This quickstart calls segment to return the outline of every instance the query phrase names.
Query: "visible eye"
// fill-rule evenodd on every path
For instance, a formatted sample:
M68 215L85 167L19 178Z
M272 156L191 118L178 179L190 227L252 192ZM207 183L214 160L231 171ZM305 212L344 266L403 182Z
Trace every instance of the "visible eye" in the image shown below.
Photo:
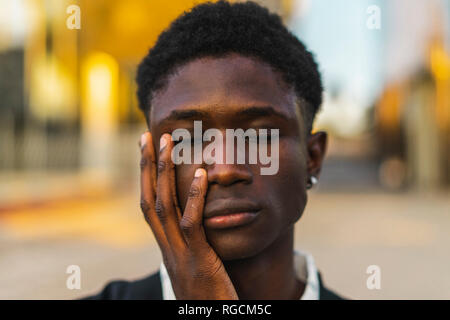
M248 135L244 136L245 140L246 143L257 143L257 135Z
M188 141L186 141L191 139L181 139L177 141L174 141L174 146L175 146L181 143L188 143Z
M279 129L274 129L270 128L268 129L264 129L259 131L259 142L261 143L265 143L270 144L275 139L279 139L280 135L279 133Z
M193 146L197 140L198 141L201 143L202 143L202 138L199 138L195 139L194 134L194 133L188 130L189 131L189 135L180 137L179 139L180 140L174 141L174 145L178 145L178 144L182 143L187 146Z

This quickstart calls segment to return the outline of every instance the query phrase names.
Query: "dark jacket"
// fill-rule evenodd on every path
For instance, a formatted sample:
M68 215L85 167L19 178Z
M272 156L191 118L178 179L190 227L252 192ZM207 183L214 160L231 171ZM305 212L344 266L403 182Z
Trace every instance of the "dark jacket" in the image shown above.
M107 284L103 290L96 295L84 298L90 300L163 300L162 289L159 271L145 278L134 281L114 281ZM324 287L320 273L318 273L319 283L319 296L320 300L341 300L344 299L328 289Z

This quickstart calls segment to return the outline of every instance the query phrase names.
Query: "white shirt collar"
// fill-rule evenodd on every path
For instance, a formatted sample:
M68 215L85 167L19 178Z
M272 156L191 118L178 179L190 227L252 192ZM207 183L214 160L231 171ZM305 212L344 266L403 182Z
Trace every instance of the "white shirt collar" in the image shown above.
M313 257L309 253L295 249L294 254L294 263L296 274L299 280L303 281L305 284L305 289L303 294L300 300L319 300L319 282L317 269ZM171 283L171 281L166 268L164 264L161 262L160 270L160 274L162 289L163 300L176 300Z

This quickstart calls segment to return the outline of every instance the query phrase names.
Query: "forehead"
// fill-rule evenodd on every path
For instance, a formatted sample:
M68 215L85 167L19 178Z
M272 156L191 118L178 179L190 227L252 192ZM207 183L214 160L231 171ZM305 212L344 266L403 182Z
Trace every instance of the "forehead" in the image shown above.
M299 111L296 107L294 90L286 84L281 75L267 64L257 59L235 54L230 54L224 57L217 58L213 57L200 58L187 63L178 68L168 79L166 87L154 95L151 110L151 123L155 125L176 110L191 109L203 109L203 111L213 111L222 115L231 114L244 108L254 106L270 106L289 117L297 118Z

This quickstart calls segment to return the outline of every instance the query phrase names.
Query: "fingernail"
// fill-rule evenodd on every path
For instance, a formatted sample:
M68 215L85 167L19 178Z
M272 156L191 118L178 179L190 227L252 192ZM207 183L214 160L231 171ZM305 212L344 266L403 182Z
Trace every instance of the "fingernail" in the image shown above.
M162 151L167 144L167 141L165 135L163 135L162 137L161 135L160 144L160 151Z
M145 133L141 135L140 145L141 149L144 148L145 145L147 140L146 133Z
M198 168L197 170L196 168L195 175L193 176L197 177L200 177L204 174L204 170L200 168Z

